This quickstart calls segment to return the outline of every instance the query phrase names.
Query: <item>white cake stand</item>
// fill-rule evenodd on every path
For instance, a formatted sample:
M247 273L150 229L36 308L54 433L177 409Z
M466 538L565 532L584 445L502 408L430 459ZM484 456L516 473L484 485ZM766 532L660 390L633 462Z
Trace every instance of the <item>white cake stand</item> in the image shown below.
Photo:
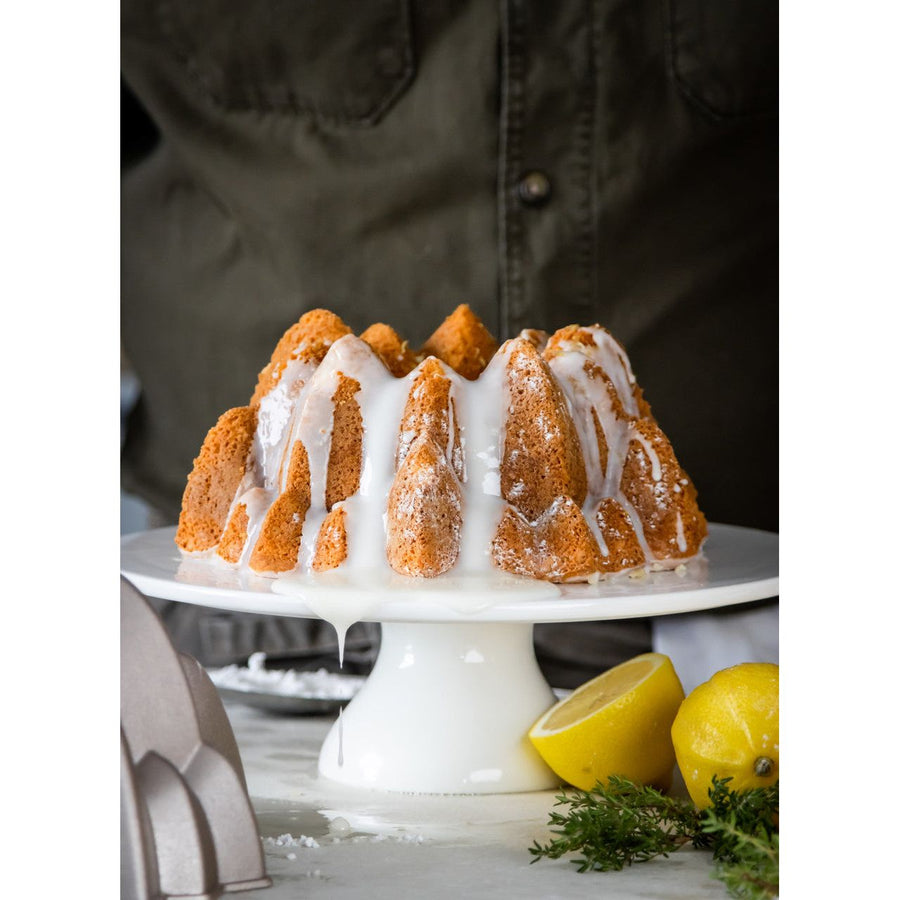
M713 523L703 556L677 571L654 572L638 579L622 575L594 584L557 586L499 574L489 579L473 575L418 580L374 572L345 576L338 571L315 577L264 578L202 559L183 559L174 544L174 528L158 529L122 538L121 573L146 595L221 609L275 615L324 618L336 626L340 639L354 620L382 623L381 649L371 675L328 734L319 757L319 773L343 784L385 790L431 793L499 793L553 788L560 780L543 764L526 737L529 727L556 700L538 668L533 645L533 624L618 619L700 611L778 595L778 535Z

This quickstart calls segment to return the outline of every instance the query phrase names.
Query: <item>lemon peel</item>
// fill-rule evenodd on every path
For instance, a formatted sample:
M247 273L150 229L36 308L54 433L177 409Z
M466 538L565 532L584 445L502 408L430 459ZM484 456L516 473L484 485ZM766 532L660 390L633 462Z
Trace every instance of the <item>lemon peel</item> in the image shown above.
M708 793L714 775L721 779L730 778L729 789L736 791L771 785L779 778L779 666L771 663L741 663L718 672L691 692L682 705L673 723L671 732L679 769L691 798L699 808L710 804Z

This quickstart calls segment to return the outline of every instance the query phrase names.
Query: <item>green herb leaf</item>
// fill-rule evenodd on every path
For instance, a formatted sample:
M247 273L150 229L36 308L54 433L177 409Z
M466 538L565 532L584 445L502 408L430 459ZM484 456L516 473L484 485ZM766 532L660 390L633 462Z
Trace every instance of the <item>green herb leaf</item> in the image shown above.
M771 786L733 793L727 786L728 779L714 779L709 794L712 805L704 811L701 826L704 834L709 836L716 866L715 876L724 883L733 897L755 900L778 897L779 880L779 845L778 828L779 786L777 782Z
M712 806L700 812L689 800L669 797L656 790L614 775L606 786L599 783L590 791L575 789L557 796L555 806L565 811L552 810L548 823L554 838L544 845L536 841L529 849L533 863L543 858L556 859L570 853L579 855L572 860L579 872L619 870L630 864L666 855L687 844L711 850L716 866L713 875L723 882L732 896L749 900L767 900L778 894L778 785L738 792L730 790L727 779L714 779L709 793Z

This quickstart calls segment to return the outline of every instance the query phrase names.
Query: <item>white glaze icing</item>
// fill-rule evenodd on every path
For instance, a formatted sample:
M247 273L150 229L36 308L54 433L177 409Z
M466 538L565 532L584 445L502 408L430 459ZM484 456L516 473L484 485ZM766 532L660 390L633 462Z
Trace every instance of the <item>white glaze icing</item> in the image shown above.
M248 536L239 565L247 566L268 507L286 486L291 452L301 440L309 458L310 506L305 518L295 574L310 574L320 528L327 513L325 497L333 418L333 398L342 373L360 383L355 396L364 423L359 491L339 504L345 515L348 555L340 570L367 573L380 579L391 574L385 551L387 502L397 469L417 434L399 431L406 403L425 362L401 379L393 376L366 342L351 334L334 341L320 365L294 360L287 364L277 385L262 399L248 468L228 515L244 503L248 517ZM619 487L630 442L637 441L648 457L653 480L661 479L661 462L651 443L633 426L639 411L634 394L635 378L621 346L602 327L584 328L594 339L593 347L574 341L560 341L549 363L573 420L585 460L589 488L582 510L604 557L610 552L595 513L602 498L616 498L630 518L649 565L658 562L647 546L640 518ZM513 342L503 344L477 380L469 381L439 362L440 373L451 382L446 423L448 468L459 481L463 512L459 556L452 574L499 575L491 557L491 543L507 503L501 495L500 467L504 452L504 422L510 399L506 371ZM684 524L678 515L675 541L681 554L686 550ZM595 417L607 445L607 460L603 467L595 427ZM538 415L534 424L552 439L554 423ZM340 632L343 618L358 620L360 610L348 610L334 621ZM607 377L593 376L586 363L600 366ZM514 503L518 486L512 485L508 498Z
M503 451L503 419L507 405L505 370L508 358L509 345L504 345L495 355L476 382L469 382L454 373L451 395L454 399L460 422L460 439L464 455L466 479L463 485L463 520L458 567L465 572L482 572L495 570L491 555L491 542L506 505L501 496L500 481L500 462Z

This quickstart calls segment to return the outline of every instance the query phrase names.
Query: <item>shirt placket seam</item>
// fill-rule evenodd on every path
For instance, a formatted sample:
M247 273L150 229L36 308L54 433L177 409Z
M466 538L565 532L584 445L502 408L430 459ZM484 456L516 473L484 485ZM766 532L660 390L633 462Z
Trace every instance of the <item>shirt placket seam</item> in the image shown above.
M598 86L599 18L596 0L589 0L586 4L587 24L587 66L579 125L579 158L581 165L582 202L581 206L582 228L580 252L584 283L584 303L586 311L593 312L598 306L598 272L599 250L598 242L597 139L596 103Z
M521 313L522 228L521 217L513 202L516 173L521 166L522 119L524 84L521 18L518 14L514 0L506 0L503 11L503 83L501 113L501 170L499 180L499 199L501 230L500 250L501 254L501 330L504 336L509 336L512 330L512 323Z

